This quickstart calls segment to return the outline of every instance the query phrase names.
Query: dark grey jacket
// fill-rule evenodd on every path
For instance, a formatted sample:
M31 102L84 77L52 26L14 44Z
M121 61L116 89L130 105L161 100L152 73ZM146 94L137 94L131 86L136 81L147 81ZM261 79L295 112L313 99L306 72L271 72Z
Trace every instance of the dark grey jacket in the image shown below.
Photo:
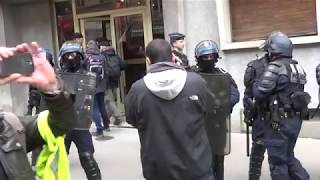
M179 66L172 63L158 63L151 66L146 76L133 84L126 98L125 104L126 116L127 122L138 129L141 146L141 158L144 177L148 180L194 180L209 173L211 166L211 152L204 124L208 108L208 89L205 82L200 76L195 73L185 71L182 66Z

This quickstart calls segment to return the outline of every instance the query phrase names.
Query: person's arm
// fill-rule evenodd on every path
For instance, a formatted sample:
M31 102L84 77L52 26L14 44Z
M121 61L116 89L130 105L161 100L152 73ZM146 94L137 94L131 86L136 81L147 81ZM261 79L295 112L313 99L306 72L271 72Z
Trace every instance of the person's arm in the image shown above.
M254 82L255 76L255 70L253 66L253 62L249 62L245 71L244 78L244 84L245 88L244 93L244 98L251 98L253 97L252 92L252 86Z
M119 66L121 71L125 70L127 68L127 64L119 55L115 55L116 59L117 59L118 63Z
M238 103L239 101L240 95L237 85L231 75L229 73L230 81L230 102L231 110L234 106L234 105Z
M51 130L56 137L60 136L65 134L71 130L73 126L73 124L76 120L76 115L73 107L73 103L69 92L65 91L62 87L58 94L50 94L42 93L42 97L44 100L49 111L48 124ZM33 119L23 122L26 129L26 143L28 152L36 148L45 144L45 143L40 134L38 128L37 122L37 118L33 118Z
M130 124L136 128L138 128L140 131L143 127L143 125L141 122L139 123L138 115L139 113L139 107L138 93L142 93L139 89L139 84L141 81L139 80L132 85L125 99L125 107L126 121Z
M281 72L286 70L283 68L286 68L285 67L277 63L270 63L266 68L260 79L261 80L254 81L252 89L254 97L261 100L265 98L272 93L275 89L279 80L280 74L286 74Z
M16 51L23 52L31 52L34 66L34 72L27 76L17 74L17 78L13 81L20 83L29 84L38 89L42 92L46 102L48 108L50 113L48 117L48 123L54 135L58 136L66 133L72 126L72 122L74 122L76 117L75 112L72 105L72 101L69 93L64 91L62 81L59 81L57 78L53 68L46 59L45 53L42 50L37 43L34 42L29 45L25 43L20 45L16 46ZM37 125L37 121L33 119L33 120L25 122L26 131L27 151L29 151L36 147L41 146L44 142L41 137Z
M131 88L128 93L125 99L125 107L126 121L133 126L136 127L137 117L136 108L137 110L136 103L136 94L134 92L134 88Z
M255 70L253 66L253 62L250 62L247 66L244 76L244 85L245 87L243 101L243 108L244 108L243 112L245 117L245 121L248 125L252 125L253 118L254 114L254 105L252 87L254 82L255 76Z

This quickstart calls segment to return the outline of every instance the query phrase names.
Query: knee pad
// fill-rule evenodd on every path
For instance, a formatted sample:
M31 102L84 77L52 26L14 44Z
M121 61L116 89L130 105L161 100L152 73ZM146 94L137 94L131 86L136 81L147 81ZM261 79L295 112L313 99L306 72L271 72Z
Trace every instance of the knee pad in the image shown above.
M100 170L96 161L91 153L87 152L82 152L84 153L79 153L79 157L81 165L83 168L86 174L88 180L101 180L101 175Z
M252 144L251 153L252 155L257 156L263 156L265 152L266 148L264 144L261 140L259 140L257 141Z
M254 142L251 151L250 159L249 172L249 176L256 177L254 178L255 180L257 176L258 177L260 177L261 173L261 169L262 165L264 159L265 147L262 141L256 141L258 142Z

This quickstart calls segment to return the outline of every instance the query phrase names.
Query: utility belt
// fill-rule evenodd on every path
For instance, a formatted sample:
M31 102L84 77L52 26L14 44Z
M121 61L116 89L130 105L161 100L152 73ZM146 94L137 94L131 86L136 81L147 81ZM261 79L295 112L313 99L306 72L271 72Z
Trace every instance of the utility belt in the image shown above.
M271 96L270 100L266 105L265 114L264 116L267 121L269 121L274 129L279 130L281 120L288 119L295 117L297 117L302 120L303 119L308 119L309 114L308 113L308 104L310 101L310 97L308 93L303 92L299 92L297 93L293 93L289 96L285 96L277 95Z
M282 120L289 119L293 119L291 118L296 117L298 116L302 121L302 114L303 113L292 110L284 110L284 108L279 108L276 110L266 111L265 114L265 118L270 124L273 129L277 131L280 131L280 123Z
M284 119L290 118L298 116L301 117L302 113L301 112L293 111L295 110L290 110L286 111L280 108L278 110L272 111L266 111L265 114L265 119L268 121L274 121L279 122Z

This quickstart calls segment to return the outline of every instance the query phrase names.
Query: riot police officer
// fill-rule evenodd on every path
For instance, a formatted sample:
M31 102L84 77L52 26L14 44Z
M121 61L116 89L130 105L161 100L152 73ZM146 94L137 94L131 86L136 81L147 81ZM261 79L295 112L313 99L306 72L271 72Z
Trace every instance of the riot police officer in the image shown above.
M27 115L32 115L33 109L34 107L36 111L35 114L39 114L40 110L40 103L41 95L40 91L36 88L30 85L29 86L29 96L27 110L28 108Z
M272 180L287 180L291 179L300 180L306 180L310 179L309 175L298 160L294 155L294 149L302 124L302 118L307 115L307 106L310 101L310 97L308 93L304 92L304 86L306 83L306 74L302 67L298 63L298 62L292 59L293 46L291 41L288 36L281 32L272 32L269 36L264 45L263 49L267 52L270 61L259 81L255 81L253 88L254 97L258 100L264 102L264 106L262 114L264 121L264 144L267 149Z
M91 133L90 134L89 129L91 122L90 118L91 112L83 113L84 112L79 112L81 115L78 114L78 121L79 121L88 125L75 128L70 132L72 133L67 134L65 142L66 144L67 152L69 152L71 142L74 142L78 150L80 162L87 176L88 180L101 180L100 170L96 161L93 155L94 149ZM59 64L61 72L57 73L60 74L66 83L72 84L75 81L79 83L83 80L75 80L79 77L76 76L86 76L87 72L84 68L83 64L84 56L81 49L80 45L78 43L71 41L65 42L60 50L59 57ZM79 111L79 108L77 108L77 100L83 96L74 91L73 97L75 101L76 110ZM80 106L80 111L85 111L85 109ZM70 74L71 72L71 78L66 78ZM75 86L81 85L80 84L75 84ZM79 102L82 102L81 98ZM68 82L72 80L73 82Z
M32 111L35 106L36 109L36 113L34 114L39 114L39 112L43 110L43 108L41 102L41 92L36 88L30 85L29 88L29 92L28 109L27 115L32 115ZM53 60L53 56L51 52L47 49L44 49L44 50L46 54L46 58L48 62L49 62L52 67L54 66Z
M224 180L224 156L230 153L230 145L227 143L230 142L230 130L229 132L230 124L230 118L229 116L232 111L233 106L239 101L239 92L236 84L231 75L221 68L215 66L218 61L219 55L218 45L213 41L209 40L205 40L198 43L195 49L195 54L197 65L190 68L192 70L199 73L207 82L209 88L217 97L221 101L221 106L218 110L214 110L213 113L208 112L209 117L206 123L209 141L212 147L213 158L213 162L212 167L215 180ZM221 97L220 94L227 94L227 96ZM219 83L219 87L215 85Z
M189 67L189 62L187 57L183 52L183 51L185 44L185 35L181 33L176 32L168 34L169 38L170 36L170 43L172 47L173 50L172 50L175 61L175 63L184 67L187 68Z
M260 112L263 108L259 101L256 101L253 95L252 89L253 83L259 79L264 71L264 70L268 63L268 54L266 53L263 57L259 57L255 60L249 62L245 71L244 78L244 82L245 88L243 102L244 110L245 122L248 126L252 126L252 144L250 157L249 172L249 180L258 180L260 179L262 163L264 159L264 154L266 149L263 143L263 120Z

